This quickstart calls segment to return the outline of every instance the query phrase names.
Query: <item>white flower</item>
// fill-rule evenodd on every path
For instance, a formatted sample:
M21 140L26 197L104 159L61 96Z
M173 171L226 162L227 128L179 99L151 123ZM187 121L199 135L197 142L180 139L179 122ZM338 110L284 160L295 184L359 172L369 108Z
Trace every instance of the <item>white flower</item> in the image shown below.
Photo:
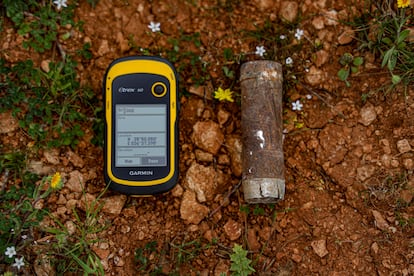
M15 261L12 266L15 267L17 267L20 271L20 268L24 266L24 257L20 257L22 258L16 258Z
M304 31L300 29L296 29L295 37L296 37L299 41L304 34Z
M58 11L59 10L63 7L67 7L67 0L56 0L52 2L57 6Z
M285 35L281 35L280 34L279 39L282 40L286 39L286 36Z
M16 248L13 246L8 247L6 248L6 252L4 252L4 256L5 255L10 258L13 258L14 255L16 255Z
M5 255L9 257L10 258L12 258L15 254L16 256L16 251L14 246L10 246L12 247L7 247L5 253Z
M312 99L312 95L311 94L307 94L306 97L308 100Z
M296 111L294 110L300 111L302 109L303 105L304 104L300 103L300 100L296 100L295 102L292 102L292 110L293 110Z
M286 65L289 65L293 63L293 59L290 57L288 57L288 59L287 57L285 61Z
M159 32L161 30L160 27L160 22L154 22L152 20L148 26L152 32Z
M27 238L27 235L23 235L20 237L24 240L28 239Z
M255 54L260 56L263 57L263 55L264 55L266 51L264 47L265 46L256 46L256 50Z

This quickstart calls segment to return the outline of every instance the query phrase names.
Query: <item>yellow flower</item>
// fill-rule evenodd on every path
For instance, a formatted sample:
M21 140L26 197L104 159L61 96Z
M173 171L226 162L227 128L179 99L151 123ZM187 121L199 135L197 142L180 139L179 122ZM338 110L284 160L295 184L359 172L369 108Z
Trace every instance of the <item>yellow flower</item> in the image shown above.
M410 4L410 0L398 0L397 4L398 8L405 8L409 6Z
M50 184L50 186L51 188L56 190L62 188L63 184L61 176L59 172L56 172L51 179Z
M219 100L220 101L226 101L233 102L234 100L232 96L233 96L233 92L229 89L225 89L224 91L221 87L219 88L214 93L214 98Z

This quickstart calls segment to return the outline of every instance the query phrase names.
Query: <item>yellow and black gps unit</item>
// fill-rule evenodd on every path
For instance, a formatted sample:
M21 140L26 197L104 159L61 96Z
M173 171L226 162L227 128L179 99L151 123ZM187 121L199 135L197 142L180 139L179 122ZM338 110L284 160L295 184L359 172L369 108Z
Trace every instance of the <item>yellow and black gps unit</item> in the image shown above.
M111 189L129 195L151 195L166 192L176 185L178 177L178 91L178 83L177 74L171 63L164 59L158 57L140 56L118 58L110 64L105 74L103 84L105 119L104 164L104 176Z

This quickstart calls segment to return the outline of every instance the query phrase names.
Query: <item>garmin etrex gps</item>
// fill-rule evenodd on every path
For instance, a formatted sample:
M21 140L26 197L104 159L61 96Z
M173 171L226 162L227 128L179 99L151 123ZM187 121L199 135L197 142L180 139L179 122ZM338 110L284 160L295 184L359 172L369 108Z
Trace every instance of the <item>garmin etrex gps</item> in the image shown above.
M177 73L171 63L159 57L148 57L135 56L116 59L110 64L105 74L103 87L104 97L105 125L104 158L104 177L110 188L116 191L131 195L151 195L168 191L176 184L178 176L178 97L177 93L178 85Z

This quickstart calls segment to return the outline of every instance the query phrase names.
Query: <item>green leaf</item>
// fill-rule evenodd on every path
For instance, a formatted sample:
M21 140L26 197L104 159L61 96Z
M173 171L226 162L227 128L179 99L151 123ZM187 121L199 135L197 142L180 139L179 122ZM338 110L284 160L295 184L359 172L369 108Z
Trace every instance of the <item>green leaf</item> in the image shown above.
M387 45L391 46L393 44L392 40L388 37L386 37L382 39L382 42Z
M63 40L66 40L70 38L71 37L71 33L69 32L67 32L61 36L62 41Z
M395 85L399 83L400 83L401 79L402 78L398 75L392 75L392 83Z
M225 60L233 60L233 53L231 48L225 48L223 51L224 56Z
M351 66L351 72L353 73L357 73L358 72L358 68L354 66Z
M404 42L402 42L398 44L397 47L398 50L404 50L406 46L406 43Z
M363 64L363 57L355 57L353 61L353 63L355 66L359 66Z
M87 265L87 264L75 255L74 253L70 252L71 257L77 262L79 266L81 266L84 270L85 273L89 274L93 274L97 271L96 270Z
M241 245L235 244L233 248L233 253L230 255L231 263L230 271L233 271L232 275L239 276L247 276L255 272L255 269L250 266L251 260L247 258L247 250L244 250Z
M340 64L344 66L348 65L353 61L353 57L352 54L348 53L344 53L341 57L339 61Z
M389 60L394 53L395 49L394 45L393 47L389 49L389 50L385 52L381 65L381 67L384 67L389 61Z
M28 24L21 24L19 29L18 30L18 34L23 36L30 32L31 28Z
M223 66L222 68L225 75L227 77L231 79L234 78L234 72L227 67L228 66Z
M403 30L398 37L397 42L397 44L399 44L405 40L409 35L410 34L410 30L406 29L407 30Z
M340 80L344 81L348 78L349 74L349 70L344 68L341 68L338 72L337 74Z
M388 61L388 64L387 65L389 70L392 71L393 71L397 63L398 52L394 51L392 55L390 57Z

